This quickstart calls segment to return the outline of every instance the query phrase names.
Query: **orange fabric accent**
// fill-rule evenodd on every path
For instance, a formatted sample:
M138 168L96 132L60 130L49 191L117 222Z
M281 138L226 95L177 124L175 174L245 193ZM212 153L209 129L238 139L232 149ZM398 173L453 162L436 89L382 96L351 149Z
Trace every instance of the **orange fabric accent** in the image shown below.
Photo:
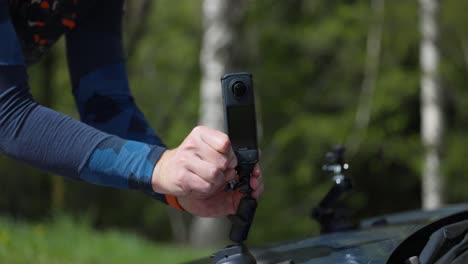
M40 4L40 6L42 9L46 9L50 8L50 4L46 1L42 1Z
M47 43L47 40L45 39L40 39L39 44L44 45L48 44Z
M35 26L44 27L45 25L45 23L40 21L36 22L35 21Z
M67 27L71 29L73 29L76 25L76 23L74 21L70 20L64 18L63 20L62 18L62 24Z
M40 38L41 37L37 34L35 34L34 37L34 42L37 43L39 42Z
M182 207L178 202L176 197L172 195L166 194L165 196L168 203L168 204L177 209L181 211L185 211Z

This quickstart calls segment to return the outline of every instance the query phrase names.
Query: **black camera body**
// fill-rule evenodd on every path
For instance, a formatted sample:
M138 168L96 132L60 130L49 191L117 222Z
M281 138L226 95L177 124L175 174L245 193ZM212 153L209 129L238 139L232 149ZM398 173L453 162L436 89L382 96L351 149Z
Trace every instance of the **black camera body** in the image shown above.
M250 73L240 72L242 73L233 73L224 75L221 79L223 99L225 111L225 126L233 149L237 157L239 166L254 164L258 162L258 149L256 123L255 108L255 103L252 76Z
M231 181L225 190L228 191L238 190L246 195L241 200L236 214L229 217L233 224L230 234L231 241L240 243L246 239L254 217L257 204L256 200L251 197L252 190L250 186L250 180L253 169L259 158L257 139L255 104L252 77L250 73L241 72L237 73L226 74L221 78L225 118L227 133L230 139L232 147L237 159L238 163L236 170L239 177L239 181Z

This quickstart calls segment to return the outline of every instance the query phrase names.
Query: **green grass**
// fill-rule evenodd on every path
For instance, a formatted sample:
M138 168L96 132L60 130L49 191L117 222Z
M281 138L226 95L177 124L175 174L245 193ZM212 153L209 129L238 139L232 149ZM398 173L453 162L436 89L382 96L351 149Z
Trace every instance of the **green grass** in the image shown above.
M97 232L86 224L73 221L66 217L59 217L58 220L48 223L29 224L24 222L15 222L5 218L0 218L0 263L30 263L41 264L68 263L72 264L79 263L160 263L181 263L206 256L211 252L207 250L196 250L185 247L150 242L135 235L114 231Z

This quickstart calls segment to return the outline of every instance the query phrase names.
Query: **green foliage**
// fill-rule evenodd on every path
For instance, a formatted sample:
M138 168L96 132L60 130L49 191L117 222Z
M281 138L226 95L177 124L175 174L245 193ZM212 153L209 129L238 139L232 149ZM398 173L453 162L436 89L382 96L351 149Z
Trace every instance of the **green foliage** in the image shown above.
M157 132L163 138L167 145L173 147L177 146L197 123L198 119L198 100L200 79L198 58L201 38L200 1L182 1L176 5L169 1L155 1L149 22L148 29L133 58L128 58L130 79L133 94L138 104Z
M7 218L0 218L0 262L17 264L24 263L109 263L156 263L180 263L207 256L213 250L195 250L171 244L158 244L147 241L134 235L112 230L101 232L94 231L84 219L77 221L69 217L62 216L51 222L43 223L30 223L13 221Z
M280 223L274 232L255 233L263 227L255 226L252 238L262 240L276 240L304 235L308 232L316 232L318 226L306 221L312 207L316 205L331 185L331 180L321 176L320 169L324 154L332 145L346 143L353 128L354 117L363 76L367 33L371 15L367 1L293 1L281 3L270 1L256 1L251 19L257 23L259 50L258 63L253 65L257 87L260 96L263 131L263 165L267 190L262 201L267 208L260 208L255 224L273 222ZM394 2L386 1L381 58L378 78L372 104L370 122L358 151L348 159L351 164L351 172L355 185L355 191L344 204L356 210L358 218L420 207L420 172L422 152L420 137L419 70L419 23L417 2ZM456 54L451 58L443 56L443 74L448 96L447 115L449 122L447 150L445 175L450 175L448 193L449 201L466 201L466 195L463 189L465 180L462 163L465 140L453 130L456 126L458 132L465 123L461 117L467 108L463 106L467 97L465 93L467 70L462 57L462 46L458 45L456 49L446 50L446 44L453 48L453 43L442 38L441 43L442 53ZM454 37L448 25L455 26L460 33L466 27L460 27L466 19L463 15L449 16L458 13L442 9L450 15L442 15L442 34ZM447 4L447 8L459 9L454 1ZM459 188L451 188L455 183Z
M334 144L347 144L354 127L354 120L364 75L367 35L372 18L369 1L311 1L297 0L287 1L251 0L245 23L241 25L243 39L237 41L241 53L238 59L240 70L253 72L256 89L258 115L260 122L263 172L266 186L249 239L252 244L317 234L318 225L309 218L311 210L331 187L331 179L320 171L324 155ZM356 210L356 218L420 207L420 182L422 151L420 136L419 10L417 1L386 1L379 70L369 122L358 151L348 158L355 189L341 205ZM132 91L136 101L154 128L170 147L176 147L197 123L200 85L199 53L202 34L201 1L186 0L175 3L168 0L153 1L145 34L127 60ZM468 1L442 0L441 27L441 83L445 90L447 125L443 169L447 182L448 202L462 202L468 199L464 186L468 184L464 166L467 142L465 133L468 128L468 43L468 18L464 13L468 6ZM65 209L75 215L88 215L93 226L106 228L112 226L132 230L158 240L171 240L171 233L165 207L136 192L114 190L66 180ZM7 159L0 159L2 177L0 210L16 216L42 218L50 214L50 182L47 176ZM63 41L55 49L55 74L53 78L52 107L73 117L77 116L70 90ZM41 73L43 65L39 64L30 69L32 92L36 98L46 98ZM135 20L139 17L128 17L128 21Z

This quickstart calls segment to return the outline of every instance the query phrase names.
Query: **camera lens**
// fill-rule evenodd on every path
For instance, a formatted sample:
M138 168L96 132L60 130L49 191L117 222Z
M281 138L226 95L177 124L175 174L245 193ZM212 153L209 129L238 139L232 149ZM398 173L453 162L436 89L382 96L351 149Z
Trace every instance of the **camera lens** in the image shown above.
M238 81L239 82L235 82L232 87L232 92L238 97L240 97L244 95L247 89L246 85L242 82Z

